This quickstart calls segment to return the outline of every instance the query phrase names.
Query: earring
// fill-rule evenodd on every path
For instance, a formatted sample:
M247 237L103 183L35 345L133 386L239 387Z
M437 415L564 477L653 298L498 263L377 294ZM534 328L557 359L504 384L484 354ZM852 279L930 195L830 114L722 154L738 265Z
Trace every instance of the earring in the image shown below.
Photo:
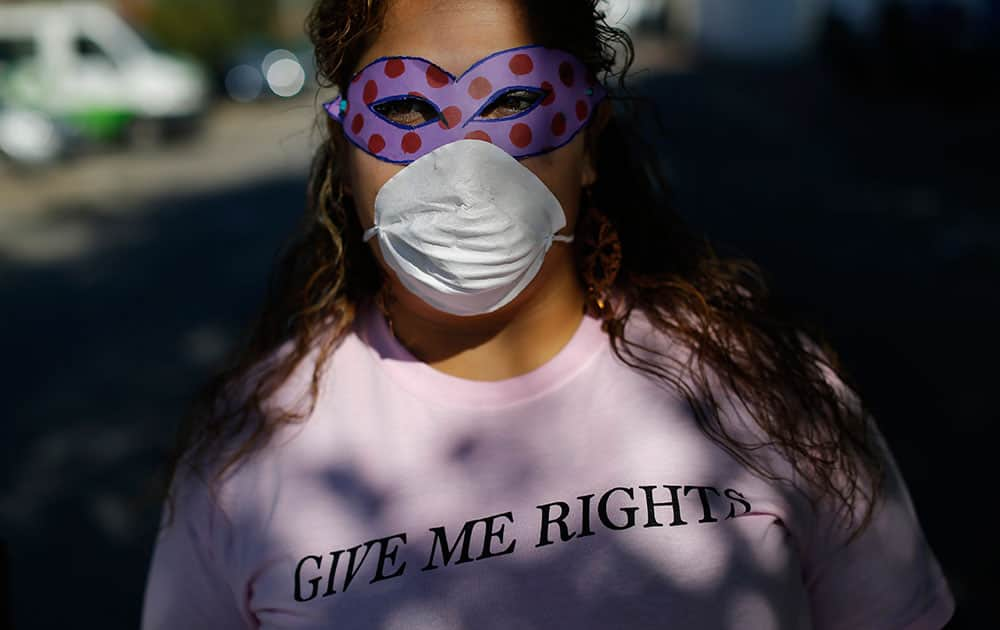
M608 303L611 290L621 268L622 252L621 244L617 231L609 218L595 206L591 189L585 187L586 209L580 218L581 224L577 229L579 246L578 250L578 260L580 272L587 291L585 309L588 314L603 319L610 319L613 313Z

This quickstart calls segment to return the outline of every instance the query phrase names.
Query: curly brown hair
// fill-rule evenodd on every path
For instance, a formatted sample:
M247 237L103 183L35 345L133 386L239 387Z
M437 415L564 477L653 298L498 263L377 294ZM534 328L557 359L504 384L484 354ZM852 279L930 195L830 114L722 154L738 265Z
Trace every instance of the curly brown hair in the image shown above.
M630 95L625 79L635 54L628 34L607 24L597 0L550 0L521 3L534 42L574 53L609 87L617 110L597 136L591 131L586 140L596 149L598 177L591 198L620 237L621 261L613 282L617 307L601 311L611 348L622 361L667 385L686 399L703 432L753 472L771 480L781 478L756 452L762 445L778 450L810 488L800 488L815 503L816 497L832 500L855 524L852 538L866 528L881 492L884 465L870 417L829 343L811 323L793 321L770 299L764 272L750 260L718 257L709 242L693 234L669 203L669 189L653 149L636 130L634 115L646 101ZM231 467L265 444L280 426L307 419L315 403L324 366L353 323L359 304L378 295L386 277L361 237L362 231L352 199L343 195L345 138L336 122L326 119L327 137L315 154L307 194L307 208L299 232L286 248L273 275L268 297L245 342L225 368L204 387L181 425L160 492L172 499L169 485L182 462L195 468L206 458L222 463L212 481L218 481ZM315 47L318 79L324 86L344 86L383 20L387 0L317 0L305 25ZM625 325L637 310L658 330L692 350L689 362L673 362L625 337ZM711 384L713 377L742 402L765 438L761 443L740 442L727 425L724 409ZM308 355L313 363L306 411L267 408L267 402ZM860 498L866 498L861 523L854 521Z

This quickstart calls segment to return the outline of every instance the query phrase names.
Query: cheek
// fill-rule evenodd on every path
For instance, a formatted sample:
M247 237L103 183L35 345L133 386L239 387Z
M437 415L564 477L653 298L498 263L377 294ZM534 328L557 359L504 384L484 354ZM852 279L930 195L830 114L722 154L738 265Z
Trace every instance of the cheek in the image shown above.
M362 226L369 227L374 223L374 205L377 194L381 188L393 175L401 170L402 166L388 163L375 158L357 148L352 146L348 154L348 161L351 185L354 201Z
M581 133L574 140L555 151L523 160L522 164L533 172L550 189L560 202L566 215L567 225L571 227L575 224L581 193L581 181L584 162L583 145L583 137Z

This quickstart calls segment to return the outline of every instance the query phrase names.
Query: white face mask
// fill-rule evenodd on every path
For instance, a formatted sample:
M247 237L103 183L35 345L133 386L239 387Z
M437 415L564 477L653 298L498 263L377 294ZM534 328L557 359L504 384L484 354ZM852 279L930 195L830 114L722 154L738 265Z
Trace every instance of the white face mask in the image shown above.
M436 309L456 315L468 316L492 312L511 302L535 277L553 240L571 242L574 237L554 235L566 225L564 212L556 197L536 175L501 148L482 140L462 140L446 144L410 163L382 186L375 199L375 225L363 234L366 242L377 232L383 258L406 288Z

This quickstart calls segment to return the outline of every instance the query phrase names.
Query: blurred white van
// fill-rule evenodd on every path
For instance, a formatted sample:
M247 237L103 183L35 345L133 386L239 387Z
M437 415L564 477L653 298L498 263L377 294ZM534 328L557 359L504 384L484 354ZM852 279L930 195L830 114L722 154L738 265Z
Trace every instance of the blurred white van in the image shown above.
M114 11L96 2L0 4L0 102L23 108L32 108L74 126L84 135L97 138L117 135L123 132L160 133L169 123L195 121L206 109L209 85L204 72L195 64L155 51Z

